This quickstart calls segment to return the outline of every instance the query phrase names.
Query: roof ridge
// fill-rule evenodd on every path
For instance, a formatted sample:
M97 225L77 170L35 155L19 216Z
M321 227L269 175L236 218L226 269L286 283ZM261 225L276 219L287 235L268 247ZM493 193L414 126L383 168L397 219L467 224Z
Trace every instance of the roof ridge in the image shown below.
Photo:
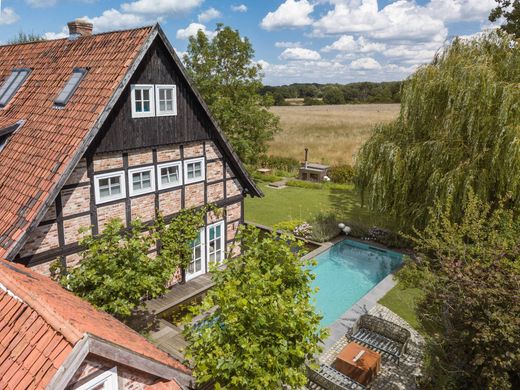
M6 289L18 297L26 304L34 310L57 332L63 335L67 341L68 341L74 346L84 335L72 326L67 319L64 318L49 307L41 303L39 299L33 295L32 291L24 286L22 283L18 283L10 274L9 272L1 272L0 268L0 272L2 275L2 283ZM19 266L6 262L8 261L0 258L0 267L5 267L9 269L13 272L19 272L24 273L27 277L27 271L18 268ZM38 275L37 281L43 276ZM63 289L67 293L72 293L64 289ZM33 274L28 276L34 278Z
M140 27L123 29L107 31L97 33L86 36L81 37L78 39L84 38L88 38L106 35L119 33L123 33L131 31L136 31L149 29L152 30L158 23L153 24L148 24ZM44 43L69 40L69 37L62 37L64 38L50 39L44 39L35 41L16 43L8 43L0 45L0 47L9 47L29 45L46 44Z

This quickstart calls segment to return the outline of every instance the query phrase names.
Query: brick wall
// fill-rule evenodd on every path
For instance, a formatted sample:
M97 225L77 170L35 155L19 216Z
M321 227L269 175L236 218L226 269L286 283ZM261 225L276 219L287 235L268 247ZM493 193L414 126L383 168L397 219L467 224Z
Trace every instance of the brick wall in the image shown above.
M105 358L101 358L91 354L85 360L81 365L69 383L67 387L79 386L91 380L102 373L117 366L118 384L119 389L130 390L144 390L147 386L157 382L158 378L153 375L124 366Z
M183 189L178 187L151 193L128 198L95 206L95 215L90 208L92 203L90 198L91 186L87 168L87 160L83 157L73 171L61 193L62 220L56 221L57 215L54 202L43 219L44 223L35 230L20 253L21 257L30 256L59 248L59 230L58 223L62 223L64 245L76 244L80 238L79 229L91 226L93 216L98 225L98 231L101 232L110 219L119 218L126 224L128 206L132 219L139 218L144 222L154 221L157 204L164 217L181 211ZM191 184L184 186L184 199L186 208L202 207L206 195L208 202L224 201L224 185L226 185L227 197L242 195L242 190L231 169L227 167L227 182L223 181L224 162L222 155L213 142L207 140L205 145L201 142L184 145L184 157L188 159L203 156L206 151L206 181ZM123 152L94 155L93 162L94 175L111 170L123 170ZM143 150L128 151L128 168L153 164L153 151L149 149ZM177 145L169 145L158 148L156 154L158 164L170 161L178 161L181 157L181 147ZM241 218L240 203L226 207L227 222L235 222ZM70 266L75 266L80 259L80 254L66 255L66 263ZM234 223L226 228L229 233L228 239L233 238L237 227ZM208 218L208 223L212 223L223 218L211 214ZM37 267L42 273L48 273L48 265L43 264ZM180 281L180 273L177 272L172 282ZM57 256L48 261L49 265Z

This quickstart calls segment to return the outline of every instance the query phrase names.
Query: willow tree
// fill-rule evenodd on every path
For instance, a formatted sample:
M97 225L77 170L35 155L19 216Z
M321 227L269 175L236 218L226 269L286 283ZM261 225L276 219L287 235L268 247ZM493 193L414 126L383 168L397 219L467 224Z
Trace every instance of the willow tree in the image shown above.
M424 227L428 220L428 209L436 201L445 202L450 196L453 200L451 212L455 219L460 217L470 192L474 192L481 200L492 203L507 196L510 200L509 207L519 207L520 200L520 45L509 36L499 32L493 32L471 40L457 39L433 60L431 64L420 68L403 84L401 113L395 122L378 126L370 139L361 149L357 159L357 182L368 205L375 210L395 217L401 228Z

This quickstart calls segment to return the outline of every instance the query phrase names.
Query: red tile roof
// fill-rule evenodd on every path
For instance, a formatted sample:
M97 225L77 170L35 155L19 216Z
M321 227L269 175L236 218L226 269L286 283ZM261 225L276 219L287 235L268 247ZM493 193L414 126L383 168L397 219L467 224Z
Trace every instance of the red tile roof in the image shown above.
M75 155L81 152L81 148L87 136L98 120L153 31L153 27L101 34L80 38L76 40L62 39L25 44L0 46L0 83L8 77L14 68L32 68L31 74L7 106L0 110L0 130L22 120L26 122L12 135L0 154L0 255L5 258L26 232L29 226L49 203L53 201L49 196L57 185ZM89 70L65 108L61 109L54 108L53 102L72 74L74 67L88 68Z
M64 289L55 282L22 266L0 259L0 389L23 388L44 388L76 344L80 340L87 334L93 335L99 338L132 351L144 357L176 369L189 375L189 369L156 347L140 335L111 316L94 308L90 304ZM161 386L168 385L165 389L175 389L176 382L160 382ZM15 387L21 383L28 385L23 387Z

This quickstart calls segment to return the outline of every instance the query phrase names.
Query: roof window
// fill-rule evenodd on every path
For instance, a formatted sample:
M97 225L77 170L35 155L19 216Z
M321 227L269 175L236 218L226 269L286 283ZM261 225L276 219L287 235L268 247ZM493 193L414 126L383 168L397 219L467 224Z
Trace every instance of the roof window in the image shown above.
M5 107L16 93L28 76L32 70L23 68L24 69L13 69L11 74L4 82L0 88L0 108Z
M87 68L74 68L73 73L71 77L67 83L54 102L56 106L60 107L64 107L68 102L72 96L79 85L81 81L87 72Z

